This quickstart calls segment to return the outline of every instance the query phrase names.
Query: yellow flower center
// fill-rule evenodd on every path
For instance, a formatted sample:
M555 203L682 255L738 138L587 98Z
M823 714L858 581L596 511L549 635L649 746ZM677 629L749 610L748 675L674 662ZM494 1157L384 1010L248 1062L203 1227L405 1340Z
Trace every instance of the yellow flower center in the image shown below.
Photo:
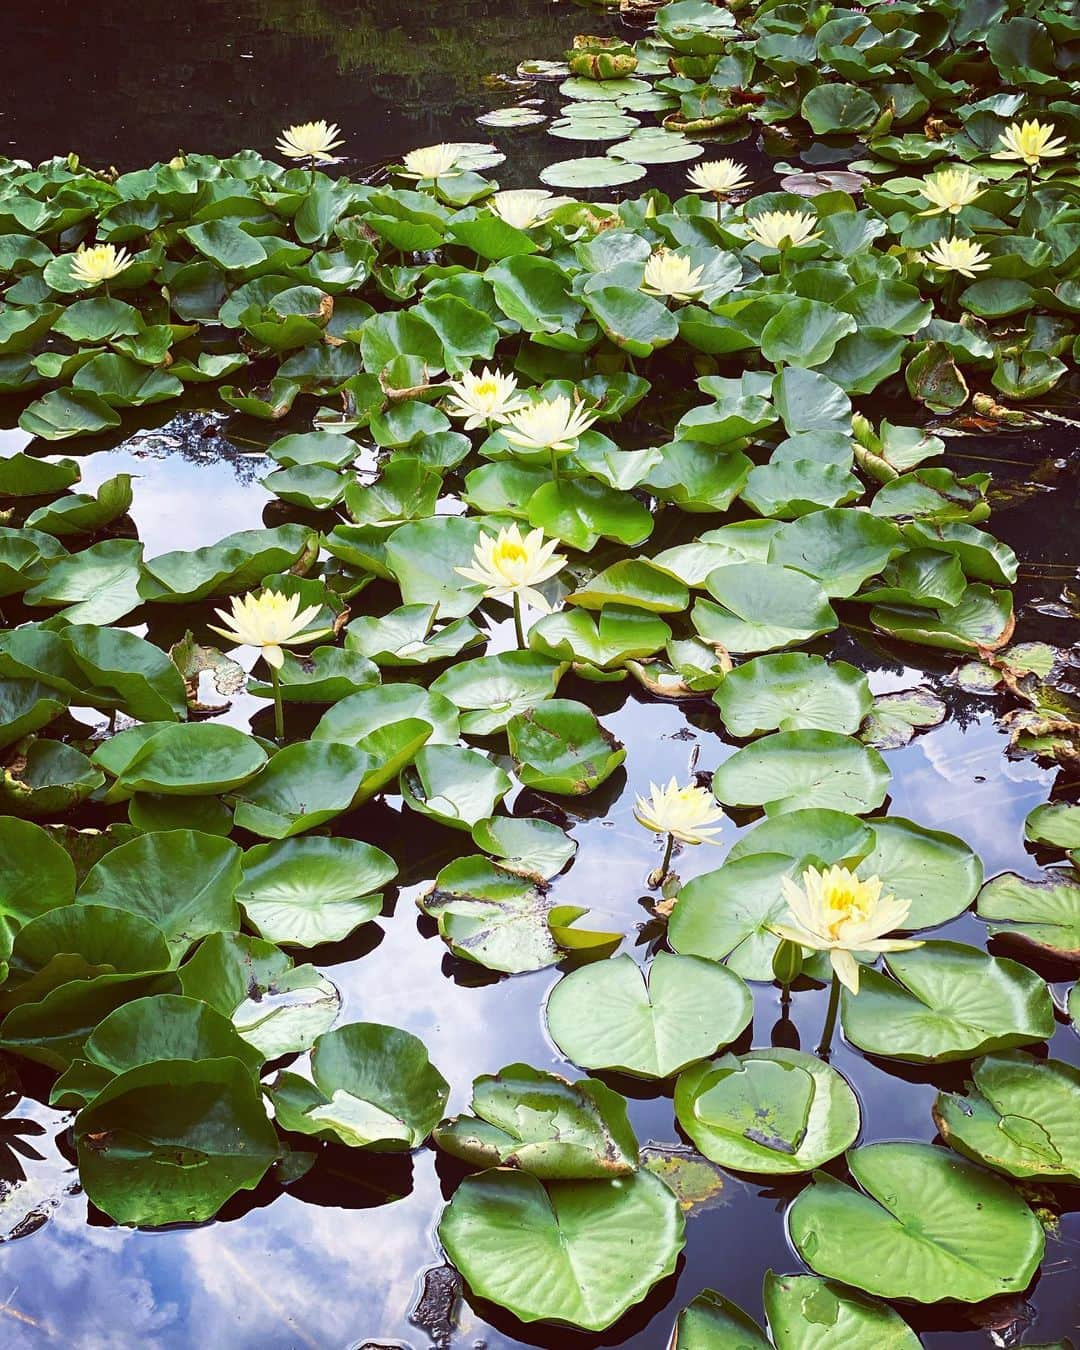
M524 546L508 540L500 543L496 555L496 561L501 564L519 563L524 561L528 556Z
M479 399L492 399L496 397L498 393L498 387L494 381L490 380L482 380L474 385L474 395Z

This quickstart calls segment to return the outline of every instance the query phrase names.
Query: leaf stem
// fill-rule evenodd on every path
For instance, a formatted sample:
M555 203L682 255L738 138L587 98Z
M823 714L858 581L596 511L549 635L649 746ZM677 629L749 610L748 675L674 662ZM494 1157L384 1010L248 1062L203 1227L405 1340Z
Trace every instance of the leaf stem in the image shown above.
M830 1053L832 1039L834 1032L839 1004L840 992L840 982L838 976L833 972L828 1005L820 1043L817 1049L818 1056L827 1061Z

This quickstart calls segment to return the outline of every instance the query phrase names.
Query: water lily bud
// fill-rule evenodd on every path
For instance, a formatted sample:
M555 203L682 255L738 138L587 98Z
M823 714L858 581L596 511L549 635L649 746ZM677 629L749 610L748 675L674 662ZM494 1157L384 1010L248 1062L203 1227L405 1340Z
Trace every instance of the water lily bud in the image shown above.
M168 166L170 169L177 170L183 169L186 165L186 159L182 151L170 159Z
M772 966L774 978L781 984L785 986L789 985L801 974L803 966L803 953L800 945L784 938L779 943L773 958Z
M852 434L857 443L867 449L876 450L880 448L880 441L874 432L873 425L865 415L857 412L852 414Z

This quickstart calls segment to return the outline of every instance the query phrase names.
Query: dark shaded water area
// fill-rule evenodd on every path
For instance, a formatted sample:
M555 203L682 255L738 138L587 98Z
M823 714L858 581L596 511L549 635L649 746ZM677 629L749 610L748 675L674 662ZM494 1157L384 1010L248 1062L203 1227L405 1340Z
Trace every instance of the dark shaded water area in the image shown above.
M25 1101L11 1113L41 1122L40 1160L16 1160L0 1135L0 1229L17 1238L0 1244L0 1347L327 1350L391 1347L505 1350L526 1345L583 1350L608 1345L663 1350L678 1308L712 1286L760 1318L762 1273L802 1268L786 1239L784 1212L806 1178L776 1182L718 1172L715 1189L688 1218L688 1244L675 1276L600 1336L522 1325L490 1306L463 1300L449 1334L414 1311L442 1261L433 1229L461 1174L456 1164L426 1148L403 1160L328 1147L315 1168L286 1192L268 1181L201 1228L142 1234L110 1225L79 1193L62 1114L43 1107L49 1083L27 1072ZM528 56L557 57L576 31L609 31L616 23L592 11L542 0L345 3L341 0L200 0L180 11L123 0L101 9L13 0L4 9L9 93L0 116L0 150L32 160L72 149L88 162L133 167L184 149L226 153L246 144L269 152L283 123L322 115L340 121L356 168L438 139L488 139L475 115L530 93L484 82ZM578 1077L544 1035L542 1007L558 971L504 979L452 958L412 902L446 862L470 849L467 836L431 825L390 798L336 821L334 830L379 844L402 869L383 916L344 943L309 953L344 994L343 1020L386 1022L419 1034L452 1086L450 1112L467 1109L472 1078L518 1060ZM926 684L948 704L947 720L886 759L893 775L888 811L962 837L982 856L988 877L1006 869L1036 876L1039 860L1023 840L1023 819L1035 804L1076 791L1030 759L1009 758L1000 700L964 694L949 678L956 657L882 641L864 629L865 608L845 606L841 632L808 648L856 662L879 693ZM646 697L635 684L585 685L566 680L559 694L587 701L629 751L625 766L586 799L548 801L526 791L506 803L514 815L543 815L570 829L580 848L572 866L555 884L559 901L590 906L589 926L626 931L625 949L646 960L663 936L646 907L645 877L660 859L652 839L632 819L633 796L653 782L714 769L733 749L709 700L674 705ZM66 443L62 452L81 456L84 491L119 471L136 473L133 517L148 555L211 543L233 530L281 522L283 508L259 484L266 440L306 425L303 413L272 429L195 405L128 422L112 442ZM952 435L945 462L958 471L995 474L993 530L1019 553L1017 641L1075 642L1079 546L1075 527L1080 471L1070 431ZM902 1308L926 1346L941 1350L1047 1342L1077 1332L1080 1194L1056 1188L1061 1213L1034 1288L1004 1308ZM870 1060L838 1043L832 1062L854 1085L864 1110L861 1139L935 1139L930 1109L938 1089L962 1084L966 1065L924 1069ZM825 1014L825 991L798 990L784 1019L777 987L754 985L755 1021L734 1049L774 1043L813 1049ZM670 1089L607 1076L628 1098L640 1141L679 1147ZM542 130L496 134L509 159L500 181L532 184L538 164L590 150L549 139ZM720 846L685 849L675 861L683 880L715 868L751 819L727 823ZM723 522L669 511L659 522L645 553ZM154 614L149 636L164 647L209 615L205 607ZM967 914L932 934L983 945L984 925ZM225 717L268 731L266 704L241 697ZM1061 1024L1048 1053L1077 1063L1080 1037ZM490 610L491 651L510 644L502 610ZM363 593L364 608L391 608L394 593L374 585ZM27 443L22 432L0 430L0 454ZM1068 971L1042 969L1060 993ZM644 183L677 182L681 165ZM761 164L753 141L734 152ZM89 811L80 823L101 825L110 817ZM913 420L912 410L888 409L895 421Z

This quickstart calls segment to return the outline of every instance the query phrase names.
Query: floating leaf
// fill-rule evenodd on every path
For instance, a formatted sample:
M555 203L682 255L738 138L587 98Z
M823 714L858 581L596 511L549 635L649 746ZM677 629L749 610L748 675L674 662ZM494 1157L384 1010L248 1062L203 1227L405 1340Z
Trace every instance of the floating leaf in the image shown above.
M523 784L540 792L579 795L592 791L609 777L626 757L626 750L599 722L586 705L565 699L549 699L509 718L507 729L510 751L514 759L515 772Z
M1004 873L987 882L978 895L976 910L980 918L988 921L991 934L1004 936L1038 953L1067 960L1080 961L1080 878L1075 871L1047 871L1038 879L1026 879L1014 873Z
M883 802L891 775L881 756L852 738L830 731L799 730L769 735L741 749L724 761L713 776L713 789L721 803L736 806L762 806L769 815L812 806L860 814L874 810Z
M730 672L713 696L729 733L739 738L748 737L770 730L822 730L849 733L857 731L873 702L864 674L843 661L829 662L818 656L792 653L756 658Z
M781 888L781 877L793 875L793 858L785 853L762 852L727 862L719 869L694 878L682 887L669 922L668 940L675 951L719 961L726 959L729 968L745 979L771 981L773 977L772 962L779 940L771 930L773 924L787 921L788 905Z
M709 1055L735 1039L751 1019L752 1005L748 989L732 971L695 956L675 956L659 951L645 974L628 955L582 967L565 976L550 994L546 1010L548 1030L564 1055L582 1068L620 1070L643 1078L670 1078L690 1064Z

